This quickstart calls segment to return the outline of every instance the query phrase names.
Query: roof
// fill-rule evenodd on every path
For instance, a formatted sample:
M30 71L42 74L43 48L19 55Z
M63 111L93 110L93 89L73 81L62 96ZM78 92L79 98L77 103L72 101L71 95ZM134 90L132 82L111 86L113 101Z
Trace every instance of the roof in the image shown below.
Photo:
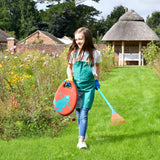
M119 19L121 21L140 21L144 22L144 19L133 10L132 10L130 11L129 11L122 15Z
M29 38L33 36L33 35L39 33L37 32L41 33L40 32L42 33L49 38L54 41L60 44L65 44L62 42L57 38L48 32L44 31L37 30L37 31L33 33L24 39L19 42L20 43L21 43L25 41Z
M159 38L153 30L145 23L143 18L136 13L136 12L132 10L127 12L119 18L118 22L113 25L110 29L104 36L102 39L102 41L149 41L153 40L158 41L160 40Z
M48 32L44 31L39 31L39 30L37 31L41 32L47 36L54 41L60 44L62 44L64 43L57 38Z
M61 38L57 38L65 44L70 44L74 41L69 37L65 36Z
M6 42L7 44L7 38L11 37L11 36L2 30L0 28L0 42Z

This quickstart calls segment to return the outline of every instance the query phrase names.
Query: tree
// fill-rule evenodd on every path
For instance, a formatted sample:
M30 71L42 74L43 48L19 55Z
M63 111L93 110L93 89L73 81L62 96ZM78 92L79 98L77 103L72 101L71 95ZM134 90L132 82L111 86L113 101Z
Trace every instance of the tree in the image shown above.
M106 33L118 20L125 12L125 8L122 6L117 6L119 7L114 7L114 9L111 13L111 14L107 16L104 27Z
M0 13L0 28L4 30L9 30L9 29L11 26L10 17L7 7L5 3L5 0L1 0L0 4L0 8L1 12Z
M153 12L151 16L152 17L148 16L146 22L149 27L154 30L159 37L160 37L160 17L159 19L160 15L160 12L156 12L158 11L154 12Z
M73 2L76 6L76 4L80 4L85 1L87 0L36 0L36 2L40 3L49 2L58 3L59 5L60 1L62 3L69 2ZM93 0L91 1L97 2L101 1L99 0Z
M95 9L95 8L84 5L81 5L75 6L74 2L64 2L66 3L62 3L55 5L51 6L50 8L45 11L41 11L41 16L43 17L43 21L47 22L49 25L48 32L49 32L58 37L62 37L66 35L66 36L70 36L72 37L75 30L80 27L83 26L89 27L91 30L93 29L96 22L96 18L92 18L100 13L100 12Z
M6 0L1 0L0 4L0 8L2 12L0 12L0 27L3 27L1 28L10 32L14 30L16 38L19 39L23 38L28 35L33 31L37 29L38 29L37 23L41 20L39 14L39 13L35 6L36 4L37 3L31 0L25 1L27 0L14 0L10 1Z
M99 31L94 33L97 33L97 37L101 38L102 37L103 37L106 32L112 27L125 12L125 8L124 7L120 5L121 6L115 7L114 6L114 10L110 13L111 14L107 16L106 19L103 18L99 20L96 24L96 30ZM98 38L97 40L99 41Z
M19 6L21 10L20 11L21 15L20 20L20 25L21 23L20 29L19 36L24 38L25 37L32 33L36 30L38 29L38 23L42 22L41 21L41 18L37 9L35 9L35 7L36 3L34 1L30 1L20 0Z
M99 32L95 32L93 33L97 35L94 35L94 37L98 37L99 39L96 40L96 43L99 43L100 42L100 38L102 38L107 31L112 27L125 12L125 8L124 7L120 5L121 6L115 7L114 6L114 10L110 13L111 14L107 16L105 20L105 18L100 19L96 24L96 31L97 31Z

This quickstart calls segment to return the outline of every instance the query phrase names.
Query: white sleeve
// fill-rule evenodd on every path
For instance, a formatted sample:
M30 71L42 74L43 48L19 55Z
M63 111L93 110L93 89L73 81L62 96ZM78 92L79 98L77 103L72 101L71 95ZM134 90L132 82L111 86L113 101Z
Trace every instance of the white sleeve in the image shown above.
M73 55L74 57L74 52L71 52L71 54L70 58L68 62L69 64L73 64L74 59Z
M95 63L100 63L101 61L101 55L100 51L96 50L95 51Z

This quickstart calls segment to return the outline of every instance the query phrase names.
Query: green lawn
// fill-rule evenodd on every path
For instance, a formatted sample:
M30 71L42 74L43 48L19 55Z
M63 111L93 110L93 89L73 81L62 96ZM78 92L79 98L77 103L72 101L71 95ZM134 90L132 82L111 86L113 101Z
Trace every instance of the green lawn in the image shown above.
M80 150L76 148L78 140L78 130L77 123L73 122L62 131L58 137L52 138L47 137L35 138L26 138L14 139L10 141L0 141L0 160L159 160L160 158L160 85L160 80L152 70L146 67L117 67L112 70L108 79L100 82L101 86L101 90L117 113L120 115L126 120L126 124L119 126L110 126L111 112L104 100L96 90L95 100L92 108L89 114L89 121L87 135L88 133L88 138L86 142L88 146L88 150Z

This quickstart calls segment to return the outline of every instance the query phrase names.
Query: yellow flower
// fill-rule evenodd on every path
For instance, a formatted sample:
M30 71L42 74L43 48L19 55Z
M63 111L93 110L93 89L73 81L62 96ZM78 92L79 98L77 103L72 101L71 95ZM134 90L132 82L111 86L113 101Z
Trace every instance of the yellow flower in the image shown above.
M17 68L15 67L17 66L13 66L13 69Z
M0 64L0 68L2 68L2 64Z
M24 77L20 77L21 81L25 80L24 79Z
M31 75L27 75L24 77L28 78L31 78Z
M16 74L12 77L13 81L14 82L18 82L20 78L21 77Z

